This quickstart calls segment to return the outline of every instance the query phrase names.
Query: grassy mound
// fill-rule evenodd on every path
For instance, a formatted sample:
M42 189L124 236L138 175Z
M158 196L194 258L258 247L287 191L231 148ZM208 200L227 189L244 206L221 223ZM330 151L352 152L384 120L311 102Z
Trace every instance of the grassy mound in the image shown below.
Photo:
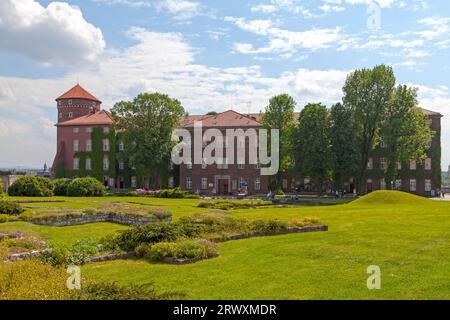
M350 205L380 204L428 204L430 200L416 195L411 194L406 192L398 191L378 190L380 191L375 191L368 194L352 202Z

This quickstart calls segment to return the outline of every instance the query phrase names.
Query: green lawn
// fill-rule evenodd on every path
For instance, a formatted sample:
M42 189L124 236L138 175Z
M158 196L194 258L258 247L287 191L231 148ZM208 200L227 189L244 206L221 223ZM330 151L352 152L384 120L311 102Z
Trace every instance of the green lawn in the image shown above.
M253 218L272 218L289 219L308 216L316 216L329 226L329 232L322 232L263 237L219 243L220 257L187 265L168 265L151 263L144 260L123 260L86 265L82 269L82 275L87 278L137 283L152 282L161 290L174 290L186 293L188 299L405 299L450 299L450 202L423 199L400 193L378 192L349 204L334 206L243 209L229 212L235 216ZM0 228L19 229L48 236L50 242L71 243L77 239L90 236L99 237L126 227L105 223L68 227L45 227L18 222L0 224ZM113 201L133 201L151 203L156 207L173 210L175 217L209 210L195 207L199 200L190 200L119 197ZM381 290L368 290L366 286L368 265L378 265L382 271ZM92 201L111 201L111 197L92 199L74 199L89 207Z
M406 201L398 203L387 200L382 204L376 201L366 201L331 207L308 207L244 210L234 214L244 217L272 217L289 218L308 215L319 216L324 223L329 224L329 232L264 237L220 243L220 257L195 263L191 265L175 266L150 263L142 260L134 261L117 261L88 265L82 269L84 276L135 283L154 282L159 288L185 292L189 299L405 299L450 299L450 203L429 200L410 202ZM366 270L369 265L379 265L382 273L382 290L368 290L366 286L367 275Z

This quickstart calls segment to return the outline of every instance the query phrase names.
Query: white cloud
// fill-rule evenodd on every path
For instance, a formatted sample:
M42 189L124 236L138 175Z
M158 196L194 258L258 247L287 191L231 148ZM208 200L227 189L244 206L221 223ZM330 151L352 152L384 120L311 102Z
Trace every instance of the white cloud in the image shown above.
M23 0L19 1L9 0L1 0L0 5L0 32L1 36L0 49L20 54L39 62L48 65L60 64L77 65L94 61L104 49L105 44L101 30L97 28L85 20L80 10L66 3L52 2L46 7L33 0Z
M241 29L258 35L267 37L270 41L266 47L256 48L250 43L234 43L234 49L239 52L245 54L274 53L291 54L296 52L301 49L317 50L327 48L338 42L343 36L341 28L337 27L332 29L314 29L303 31L292 31L279 28L270 20L247 20L243 18L225 17L224 20L232 23Z
M251 11L254 12L272 13L276 12L279 8L276 6L272 4L259 4L261 5L256 5L252 7L251 6Z
M195 1L179 0L160 0L155 3L154 6L157 10L167 12L173 15L175 20L183 21L191 19L196 16L202 15L204 14L203 7L200 3Z

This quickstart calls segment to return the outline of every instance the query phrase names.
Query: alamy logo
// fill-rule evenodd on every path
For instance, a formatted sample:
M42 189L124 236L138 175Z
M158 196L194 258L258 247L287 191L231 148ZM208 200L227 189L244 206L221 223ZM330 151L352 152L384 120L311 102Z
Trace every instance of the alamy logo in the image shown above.
M209 165L213 164L224 165L230 165L235 164L235 157L238 164L246 164L246 154L248 149L248 164L260 165L261 175L273 175L277 173L279 168L279 129L270 129L270 136L267 129L259 129L258 132L252 128L246 130L240 129L226 129L224 135L221 130L214 128L210 128L204 131L202 125L201 121L194 122L193 137L191 137L191 131L184 129L178 129L174 131L173 139L180 142L172 149L171 158L173 163L177 165L184 164L198 164ZM270 153L267 146L270 141Z
M372 265L367 268L367 274L371 275L367 278L367 288L370 290L377 289L381 289L381 272L380 267L375 265Z
M377 31L381 29L381 9L379 4L375 1L371 1L368 6L367 11L367 13L369 16L367 20L367 28L372 31Z
M69 266L67 269L67 273L70 274L66 282L66 285L69 290L80 290L81 288L81 271L79 266Z

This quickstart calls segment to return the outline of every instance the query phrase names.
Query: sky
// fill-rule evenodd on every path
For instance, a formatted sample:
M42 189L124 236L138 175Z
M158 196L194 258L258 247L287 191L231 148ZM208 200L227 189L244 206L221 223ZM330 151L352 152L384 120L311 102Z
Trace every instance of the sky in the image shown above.
M118 101L131 99L141 92L161 92L179 100L191 115L231 109L245 113L263 111L271 96L286 92L297 100L296 111L300 111L306 103L321 102L329 106L342 100L342 87L349 72L383 63L393 66L399 84L405 84L419 88L419 106L442 113L442 166L445 171L450 162L450 7L447 0L236 0L218 1L184 0L68 0L61 2L38 0L0 0L0 167L24 166L41 168L45 162L50 165L56 152L56 98L78 82L103 102L102 107L108 110Z

